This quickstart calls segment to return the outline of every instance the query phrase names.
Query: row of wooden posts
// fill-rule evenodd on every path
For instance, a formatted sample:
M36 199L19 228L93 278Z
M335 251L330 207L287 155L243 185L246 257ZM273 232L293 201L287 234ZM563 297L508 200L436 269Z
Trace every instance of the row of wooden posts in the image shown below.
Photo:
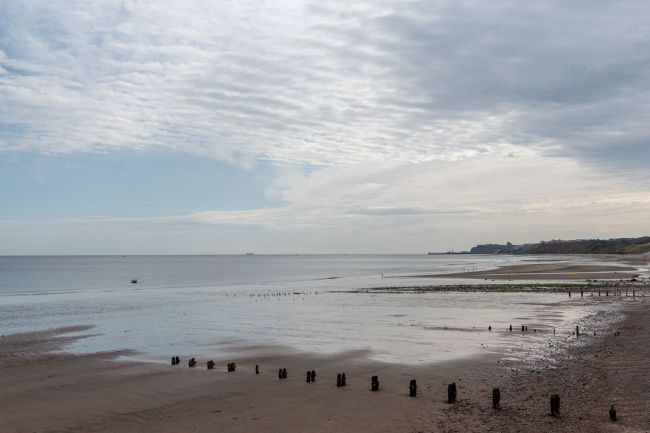
M550 396L550 414L558 418L560 414L560 397L558 393L552 393ZM450 404L456 403L458 396L458 392L456 383L449 383L447 389L447 402ZM500 410L500 403L501 397L500 392L500 388L493 388L492 393L492 401L493 409ZM336 387L346 387L346 373L337 373ZM417 383L415 379L411 379L409 385L409 394L412 398L417 396ZM306 383L314 383L316 380L316 374L315 370L308 370L306 373ZM375 392L379 390L379 377L376 375L371 377L371 391ZM615 405L611 403L609 414L611 422L616 421L617 417ZM278 369L278 379L286 379L288 376L286 367ZM234 372L237 365L233 362L227 364L227 372ZM171 357L172 365L180 365L180 360L178 356ZM207 361L207 369L211 370L214 369L215 364L213 360ZM191 358L188 362L188 367L196 367L196 362L195 358ZM259 365L255 365L255 373L260 374ZM579 330L576 325L576 334L579 335Z
M608 290L603 290L603 291L599 290L600 291L597 291L599 297L600 297L602 292L604 291L606 297L608 297L610 291ZM620 291L613 291L614 296L623 296L622 293L624 292ZM635 291L636 293L636 290L632 290L632 297L636 296ZM580 291L580 294L581 298L584 297L584 291ZM628 297L628 290L625 290L625 297ZM571 297L572 293L571 291L568 291L568 296ZM592 297L594 292L594 291L590 291L591 295ZM643 292L642 295L644 295Z
M580 335L580 330L578 325L576 325L574 333L578 338ZM522 325L521 328L521 332L528 332L528 326ZM513 328L512 329L512 325L509 326L509 331L512 332ZM492 327L490 325L487 330L492 331ZM553 332L554 336L556 334L556 330L554 327ZM620 332L621 331L617 331L618 332L614 334L619 336ZM532 330L536 333L537 333L537 329ZM596 335L595 331L593 335Z

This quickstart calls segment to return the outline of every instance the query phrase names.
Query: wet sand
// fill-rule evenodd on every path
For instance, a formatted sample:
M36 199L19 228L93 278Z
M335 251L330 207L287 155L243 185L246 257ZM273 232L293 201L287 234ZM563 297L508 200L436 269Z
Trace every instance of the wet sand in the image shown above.
M650 357L650 335L646 332L650 325L650 305L643 302L626 307L625 319L606 331L606 335L593 337L590 333L583 336L589 339L587 344L574 347L565 354L533 363L533 367L521 368L513 363L504 375L501 388L502 410L495 412L484 403L470 398L446 410L445 432L483 431L504 432L621 432L648 432L650 427L650 366L647 361ZM561 415L558 419L548 415L550 392L559 392L561 399ZM609 421L609 410L611 402L616 405L618 420L614 423ZM483 422L481 429L467 428L469 420L481 418ZM485 385L480 392L485 395L490 391ZM484 376L493 379L494 373L486 372ZM548 368L556 362L556 368Z
M206 359L198 359L199 365L193 369L187 367L187 354L182 354L182 366L118 361L116 357L130 354L118 352L77 355L59 352L73 337L63 334L71 331L92 333L92 329L75 328L0 337L0 423L3 432L251 432L374 432L565 431L582 432L605 431L644 431L650 422L650 337L646 331L650 326L650 308L642 298L626 299L626 319L603 332L596 322L582 324L585 333L577 343L573 335L561 333L549 340L549 352L531 362L501 361L502 355L487 355L462 361L414 366L390 364L369 360L363 351L330 356L314 356L281 348L255 347L237 359L237 372L226 373L226 359L217 359L217 368L211 372L205 369ZM558 419L548 416L548 393L560 392L562 417ZM450 406L445 402L447 383L453 380L459 385L459 402ZM491 407L491 390L494 385L501 388L503 410L494 412ZM614 425L608 422L609 401L617 403L620 420ZM417 398L408 398L408 382L413 378L418 379L419 393ZM347 373L348 387L335 388L336 373L342 371ZM382 388L377 394L370 391L370 376L378 374ZM304 383L307 369L317 370L317 383ZM289 378L281 381L276 378L279 367L288 368ZM261 375L254 375L254 364L260 364ZM599 336L590 335L592 329L598 329ZM606 326L608 318L603 316L601 326Z
M422 275L418 277L435 278L476 279L501 280L540 280L544 281L551 280L611 280L630 279L638 275L637 268L628 266L608 265L580 265L562 262L558 263L530 264L505 266L490 270L471 272L444 274Z

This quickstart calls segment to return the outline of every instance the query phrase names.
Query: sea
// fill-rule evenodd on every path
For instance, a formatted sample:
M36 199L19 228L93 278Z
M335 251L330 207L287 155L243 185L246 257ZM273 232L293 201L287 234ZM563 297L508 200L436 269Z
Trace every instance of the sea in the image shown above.
M168 256L58 256L0 257L0 331L1 335L80 325L93 326L85 335L63 350L84 353L102 351L129 351L129 358L165 363L173 353L184 356L227 357L251 347L275 347L279 350L325 354L362 350L375 360L415 364L449 360L488 353L522 353L521 348L547 344L543 337L554 329L570 332L575 322L595 313L594 306L561 293L432 292L422 293L388 293L375 288L484 283L485 281L429 278L425 275L483 270L507 265L562 260L566 258L495 255L240 255ZM538 331L539 341L517 338L508 330L511 324L518 330L522 324Z

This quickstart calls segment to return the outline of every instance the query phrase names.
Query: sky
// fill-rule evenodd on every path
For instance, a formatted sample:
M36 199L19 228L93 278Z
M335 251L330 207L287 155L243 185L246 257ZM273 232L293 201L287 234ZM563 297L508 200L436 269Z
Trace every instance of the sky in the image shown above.
M479 243L650 235L650 3L645 0L546 0L542 2L458 0L256 0L208 1L0 0L0 254L194 254L289 253L414 253L467 249Z

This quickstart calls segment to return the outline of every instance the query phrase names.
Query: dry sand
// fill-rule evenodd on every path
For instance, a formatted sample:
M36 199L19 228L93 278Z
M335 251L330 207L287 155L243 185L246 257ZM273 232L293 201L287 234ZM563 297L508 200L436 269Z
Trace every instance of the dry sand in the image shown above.
M576 345L576 338L569 335L557 335L550 352L559 344L567 345L569 349L533 362L499 361L500 356L491 355L458 362L417 366L392 365L372 361L362 352L322 357L287 351L282 355L268 355L279 349L256 348L239 358L236 373L225 372L226 359L218 360L216 370L206 371L204 358L195 369L187 368L185 355L181 367L162 364L117 361L115 357L126 353L106 353L74 355L57 351L73 338L62 335L71 331L89 331L83 328L72 328L0 337L0 429L3 433L24 432L434 432L560 432L647 431L650 421L650 308L641 297L627 307L627 318L601 335L581 337L585 346ZM560 392L563 416L557 420L548 415L548 392ZM445 404L446 386L451 379L459 385L459 402L452 405ZM501 388L503 410L492 411L490 398L493 385ZM609 423L607 412L611 400L617 404L620 419L616 424ZM339 389L335 387L336 372L347 372L348 387ZM418 379L419 393L417 398L407 397L410 378ZM379 374L382 389L376 393L370 392L370 376ZM304 375L307 369L317 370L317 383L306 384ZM289 378L281 381L276 379L279 366L288 368ZM262 374L254 375L254 364L261 364Z
M503 266L496 269L481 271L448 274L418 275L418 277L435 278L464 278L498 280L610 280L630 279L638 274L637 268L628 266L606 265L579 265L563 262L554 262L550 263Z

